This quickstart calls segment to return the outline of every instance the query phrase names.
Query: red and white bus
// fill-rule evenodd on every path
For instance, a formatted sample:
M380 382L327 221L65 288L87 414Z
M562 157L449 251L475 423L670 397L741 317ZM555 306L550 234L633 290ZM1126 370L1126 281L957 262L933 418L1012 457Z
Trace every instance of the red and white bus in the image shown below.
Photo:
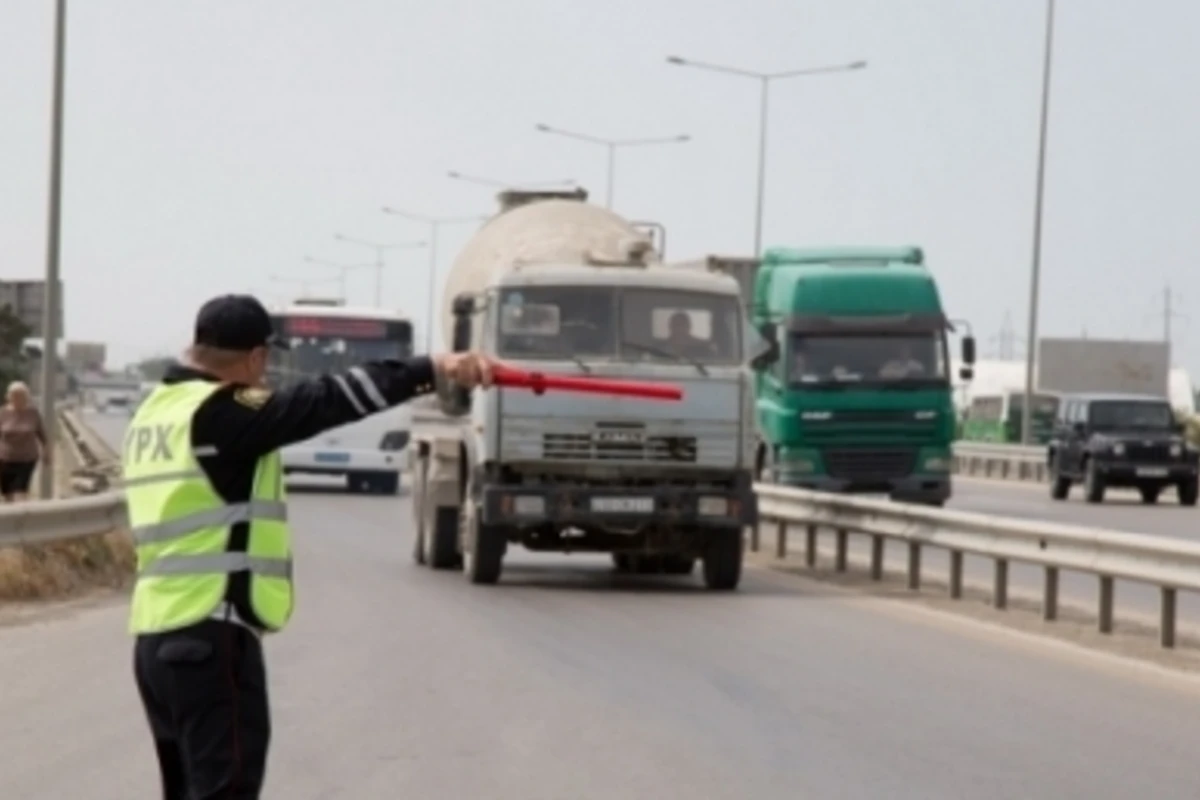
M365 361L409 357L413 350L413 326L410 318L400 312L368 307L347 307L335 301L300 300L289 306L271 310L275 333L289 345L290 350L273 350L269 372L272 386L285 386L291 381L344 371ZM395 494L399 489L401 467L408 462L406 450L411 432L411 411L406 404L323 433L310 440L287 447L282 452L285 473L345 476L350 492Z

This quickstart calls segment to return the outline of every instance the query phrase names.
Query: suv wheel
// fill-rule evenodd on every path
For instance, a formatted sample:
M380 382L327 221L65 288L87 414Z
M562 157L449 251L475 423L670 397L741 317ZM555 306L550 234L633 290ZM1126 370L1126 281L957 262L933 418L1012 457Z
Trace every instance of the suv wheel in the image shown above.
M1104 479L1097 469L1095 460L1089 459L1085 469L1085 498L1088 503L1102 503L1104 498L1105 490Z
M1185 480L1179 484L1177 488L1180 504L1186 506L1196 506L1198 493L1200 490L1200 478L1194 477Z
M1050 494L1052 499L1061 501L1067 499L1069 495L1071 484L1070 479L1061 475L1058 470L1056 462L1052 461L1049 467L1050 487Z

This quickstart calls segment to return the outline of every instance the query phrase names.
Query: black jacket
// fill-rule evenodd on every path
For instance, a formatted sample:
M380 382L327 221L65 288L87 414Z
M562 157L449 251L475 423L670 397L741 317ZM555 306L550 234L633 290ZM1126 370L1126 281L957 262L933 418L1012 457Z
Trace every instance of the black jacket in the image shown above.
M428 357L365 363L342 374L320 376L277 391L258 390L236 385L223 386L204 401L193 416L191 434L192 448L216 447L216 454L197 458L219 496L231 504L249 501L258 459L287 445L308 439L322 432L390 408L434 390L434 368ZM231 576L226 597L243 621L258 628L264 627L249 603L249 574L237 573ZM174 365L163 378L165 384L196 380L216 381L215 377L182 365ZM248 543L249 523L239 523L232 527L230 550L244 550Z

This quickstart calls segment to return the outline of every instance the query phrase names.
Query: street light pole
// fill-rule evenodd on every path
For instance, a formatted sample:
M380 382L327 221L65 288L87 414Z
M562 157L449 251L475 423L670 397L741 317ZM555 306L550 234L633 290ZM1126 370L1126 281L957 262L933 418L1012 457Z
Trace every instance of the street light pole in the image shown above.
M1039 296L1040 292L1040 269L1043 222L1045 167L1046 160L1055 6L1055 0L1047 0L1040 123L1035 196L1035 209L1030 287L1029 312L1027 334L1025 388L1021 419L1021 444L1031 445L1032 401L1034 388Z
M690 135L684 134L666 137L655 137L631 139L606 139L586 134L566 130L539 123L534 128L539 132L555 135L606 147L607 151L607 180L606 207L611 210L613 206L615 179L615 158L617 149L623 147L646 146L684 143L691 140Z
M433 330L435 315L435 290L437 274L438 243L440 228L444 225L483 221L486 217L479 215L473 216L437 218L385 206L381 210L385 213L428 225L429 229L429 244L430 258L427 271L427 315L425 337L426 353L433 354Z
M358 239L340 234L335 234L335 239L343 242L362 245L373 249L376 257L374 263L376 270L376 294L375 303L378 308L383 308L383 298L382 283L384 264L384 251L391 249L403 249L424 247L427 243L422 241L392 244L382 244Z
M44 296L42 323L43 342L40 381L40 410L47 441L55 441L57 426L56 408L58 331L57 326L61 318L60 273L60 260L64 107L66 26L67 0L57 0L55 13L49 195ZM39 474L39 496L44 499L52 499L54 490L54 470L44 459Z
M760 103L760 132L758 152L758 166L756 184L756 202L753 257L761 257L765 204L766 162L768 134L769 104L769 96L770 78L763 75L760 79L761 90Z
M754 228L754 256L761 255L763 220L765 205L765 194L769 89L771 81L820 74L845 72L866 69L867 61L857 61L845 64L767 73L724 65L697 61L676 56L668 56L666 60L670 64L756 80L760 82L760 108L756 205Z

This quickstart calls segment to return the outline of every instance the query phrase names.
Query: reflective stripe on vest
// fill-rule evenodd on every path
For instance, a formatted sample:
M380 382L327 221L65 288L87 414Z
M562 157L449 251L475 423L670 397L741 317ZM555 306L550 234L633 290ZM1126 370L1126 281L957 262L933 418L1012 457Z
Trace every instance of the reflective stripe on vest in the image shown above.
M259 460L254 473L251 499L244 502L228 504L219 496L200 465L200 459L218 454L214 446L191 447L191 424L194 413L220 386L206 381L190 381L159 386L136 412L125 441L123 483L138 560L138 574L131 606L130 630L137 634L159 632L184 627L211 616L226 603L230 574L249 574L248 589L250 609L269 630L281 629L290 617L293 605L291 553L280 456L275 452ZM230 550L233 526L246 525L245 549Z
M132 528L131 532L137 545L162 542L183 537L200 530L215 527L229 527L235 524L257 520L287 521L287 508L285 503L279 501L253 500L245 503L232 504L199 512L165 522L150 524Z

